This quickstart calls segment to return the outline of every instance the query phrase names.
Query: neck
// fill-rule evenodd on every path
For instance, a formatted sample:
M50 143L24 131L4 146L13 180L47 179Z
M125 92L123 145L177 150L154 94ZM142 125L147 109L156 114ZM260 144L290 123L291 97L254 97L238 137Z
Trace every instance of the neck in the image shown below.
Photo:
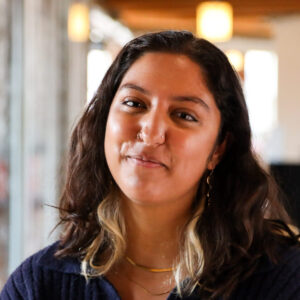
M190 214L190 207L183 207L178 203L163 205L141 205L127 199L122 199L122 209L125 217L127 236L127 251L126 255L139 264L154 268L167 268L171 266L178 255L180 242L180 236L183 228Z

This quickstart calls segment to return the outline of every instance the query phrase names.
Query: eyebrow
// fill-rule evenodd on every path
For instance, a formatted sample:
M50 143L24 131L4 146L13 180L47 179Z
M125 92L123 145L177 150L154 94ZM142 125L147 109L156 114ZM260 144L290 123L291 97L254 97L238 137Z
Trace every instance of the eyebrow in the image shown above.
M125 89L133 89L143 93L147 95L150 95L150 92L139 86L131 83L127 83L123 84L120 88L120 90Z
M194 96L173 96L172 99L179 102L192 102L198 104L199 104L203 107L208 111L210 110L210 109L207 103L202 99L198 97ZM135 84L130 83L126 83L122 85L119 90L126 89L133 89L138 91L144 94L148 95L152 94L150 92L143 88Z
M198 104L199 104L203 107L208 111L210 110L210 109L206 102L200 98L199 97L191 96L176 96L172 98L176 101L185 102L192 102Z

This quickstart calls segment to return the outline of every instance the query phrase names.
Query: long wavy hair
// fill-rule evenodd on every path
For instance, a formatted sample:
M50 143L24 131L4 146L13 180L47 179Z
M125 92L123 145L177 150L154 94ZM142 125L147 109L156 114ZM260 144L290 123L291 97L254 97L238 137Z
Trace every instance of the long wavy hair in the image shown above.
M165 31L141 36L129 42L120 52L107 72L99 88L72 133L66 180L60 202L60 224L64 226L60 241L60 247L56 253L57 257L73 256L80 259L85 277L104 275L123 258L126 247L126 229L118 199L117 186L107 166L104 151L104 139L108 115L113 98L125 73L138 58L149 52L164 52L185 55L198 65L204 73L206 83L221 113L221 125L217 142L222 143L226 137L227 144L225 153L213 172L210 195L210 203L201 213L201 204L207 191L206 172L199 183L199 188L193 204L191 217L183 231L181 252L176 266L175 277L179 293L191 293L198 285L203 298L215 298L221 295L226 298L233 292L239 282L245 279L253 273L261 257L266 255L276 263L278 244L299 245L298 236L289 229L290 220L281 202L277 187L271 176L260 166L251 146L251 134L247 109L239 79L225 55L217 47L205 40L196 38L192 33L184 31Z

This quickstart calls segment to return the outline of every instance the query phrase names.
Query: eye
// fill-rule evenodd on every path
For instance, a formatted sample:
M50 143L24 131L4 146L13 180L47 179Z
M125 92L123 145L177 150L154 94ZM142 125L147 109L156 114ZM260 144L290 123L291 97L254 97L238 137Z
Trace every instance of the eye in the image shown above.
M145 106L144 104L136 100L132 99L128 99L124 101L123 100L122 104L128 107L133 108L144 108Z
M188 113L184 112L176 112L176 116L179 118L189 122L197 122L197 119L195 117Z

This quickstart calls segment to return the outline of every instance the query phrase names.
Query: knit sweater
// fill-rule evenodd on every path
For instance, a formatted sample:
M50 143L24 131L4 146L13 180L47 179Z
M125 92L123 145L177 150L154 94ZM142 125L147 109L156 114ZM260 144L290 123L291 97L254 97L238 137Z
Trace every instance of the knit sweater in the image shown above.
M111 283L104 277L97 277L86 282L85 278L80 273L80 264L76 259L70 258L58 259L53 256L59 243L55 243L30 257L22 263L10 277L7 282L0 295L0 300L63 300L97 300L120 300L118 293ZM292 248L285 252L279 264L273 265L266 257L261 260L259 265L255 272L246 280L240 283L235 291L229 299L232 300L300 300L300 249ZM200 300L195 291L191 296L181 298L184 300ZM180 299L176 294L175 289L166 298L170 300Z

